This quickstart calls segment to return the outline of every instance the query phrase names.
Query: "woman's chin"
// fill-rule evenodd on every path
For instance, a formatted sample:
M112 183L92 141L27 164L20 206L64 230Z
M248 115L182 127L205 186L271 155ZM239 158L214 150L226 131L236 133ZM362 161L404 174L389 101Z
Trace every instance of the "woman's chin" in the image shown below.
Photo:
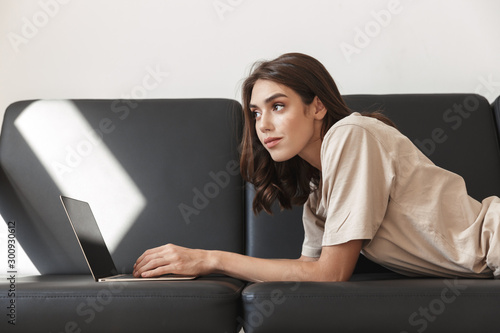
M290 156L286 154L272 153L270 153L270 155L274 162L284 162L288 160L289 160L295 156Z

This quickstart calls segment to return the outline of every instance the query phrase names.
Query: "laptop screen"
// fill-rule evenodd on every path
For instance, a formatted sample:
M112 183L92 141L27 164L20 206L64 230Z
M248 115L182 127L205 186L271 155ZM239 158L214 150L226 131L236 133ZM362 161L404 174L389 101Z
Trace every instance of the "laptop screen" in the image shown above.
M90 207L88 203L67 197L61 196L61 200L65 209L76 236L79 242L92 274L96 281L100 278L110 277L117 274L117 271Z

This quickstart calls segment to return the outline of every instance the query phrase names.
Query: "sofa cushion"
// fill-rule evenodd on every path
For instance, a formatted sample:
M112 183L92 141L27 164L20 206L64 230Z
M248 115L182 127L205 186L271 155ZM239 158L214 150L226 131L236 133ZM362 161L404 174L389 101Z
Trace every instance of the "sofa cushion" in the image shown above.
M122 333L131 332L230 332L234 333L238 331L241 303L241 293L244 283L238 280L226 277L204 277L189 281L108 282L102 283L95 282L90 275L45 275L19 278L15 282L16 296L12 297L8 295L8 281L4 279L0 284L0 305L3 314L0 328L0 332L90 332L99 333L118 332ZM8 321L14 320L15 326ZM12 298L16 303L11 303Z
M59 199L60 194L89 202L119 272L131 272L133 263L146 249L168 243L175 243L182 246L244 252L243 185L239 174L238 155L239 134L241 129L241 107L236 101L221 99L168 100L46 100L17 102L9 106L5 114L0 142L0 179L2 191L0 203L0 212L5 222L15 221L17 226L17 240L41 274L87 274L89 271ZM20 262L19 273L25 273L24 268Z
M317 333L326 332L380 333L393 332L407 333L412 332L440 333L445 332L461 333L478 332L493 332L498 330L498 309L500 305L500 280L438 279L402 279L382 274L369 275L364 279L358 276L359 281L341 282L273 282L252 284L243 291L244 317L243 321L245 333L266 333L283 332L292 333L313 332Z

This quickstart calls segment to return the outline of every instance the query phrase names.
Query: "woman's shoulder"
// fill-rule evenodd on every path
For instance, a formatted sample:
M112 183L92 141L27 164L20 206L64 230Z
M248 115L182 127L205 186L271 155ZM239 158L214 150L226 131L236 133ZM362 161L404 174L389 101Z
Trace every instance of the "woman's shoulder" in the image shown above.
M327 143L333 140L334 141L360 138L362 136L367 136L385 146L392 144L396 138L405 138L398 130L391 126L390 126L375 118L363 115L357 112L355 112L340 120L336 123L328 130L323 139L323 143Z
M357 112L354 112L340 120L336 123L328 130L327 134L330 132L334 132L339 129L361 128L370 132L390 132L395 131L399 133L395 128L373 117L363 115Z

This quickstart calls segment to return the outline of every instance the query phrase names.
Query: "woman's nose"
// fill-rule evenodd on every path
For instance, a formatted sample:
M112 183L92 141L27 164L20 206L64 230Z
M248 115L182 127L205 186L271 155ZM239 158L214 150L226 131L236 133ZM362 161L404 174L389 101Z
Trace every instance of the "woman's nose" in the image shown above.
M271 116L272 118L272 116L266 112L263 112L260 119L259 129L263 132L265 132L270 131L273 127Z

